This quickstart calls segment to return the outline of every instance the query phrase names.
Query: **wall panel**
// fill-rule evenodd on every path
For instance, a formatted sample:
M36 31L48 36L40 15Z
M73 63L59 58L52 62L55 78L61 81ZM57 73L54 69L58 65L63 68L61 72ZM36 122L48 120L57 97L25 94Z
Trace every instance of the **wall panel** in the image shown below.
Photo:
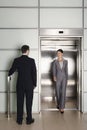
M82 10L80 9L41 9L40 18L41 22L40 23L40 27L43 28L82 28Z
M84 70L87 70L87 51L84 51Z
M0 112L3 113L7 112L7 94L5 93L0 93Z
M52 6L57 7L55 6L61 7L59 6L66 7L70 7L68 6L75 7L81 7L82 5L82 0L40 0L41 5L40 3L41 6L46 6L44 7L48 6L46 7L50 6L54 7Z
M84 6L87 7L87 0L84 0Z
M87 71L85 71L84 74L84 91L87 92Z
M84 49L87 49L87 29L85 29L84 32Z
M87 93L84 93L84 112L87 112Z
M38 30L34 29L10 29L12 30L8 29L3 29L5 30L1 29L0 30L0 50L1 48L4 49L20 49L23 44L27 44L31 47L29 48L38 48Z
M4 92L7 91L7 86L8 88L7 83L7 77L8 73L6 72L0 72L0 92Z
M38 0L0 0L0 6L37 6L38 4Z
M34 28L38 27L38 10L36 9L21 9L7 8L0 8L0 28L30 28L28 27Z
M84 27L87 28L87 9L84 9Z
M12 64L14 58L20 56L20 52L18 51L10 50L6 50L8 51L0 51L0 59L1 63L0 66L0 70L8 70Z

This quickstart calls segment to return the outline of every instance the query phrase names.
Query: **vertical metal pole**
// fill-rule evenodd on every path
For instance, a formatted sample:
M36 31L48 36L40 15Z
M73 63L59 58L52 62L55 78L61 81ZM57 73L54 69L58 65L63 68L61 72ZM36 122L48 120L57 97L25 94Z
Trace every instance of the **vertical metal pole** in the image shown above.
M7 99L7 117L9 120L10 116L10 85L11 77L8 77L8 86Z

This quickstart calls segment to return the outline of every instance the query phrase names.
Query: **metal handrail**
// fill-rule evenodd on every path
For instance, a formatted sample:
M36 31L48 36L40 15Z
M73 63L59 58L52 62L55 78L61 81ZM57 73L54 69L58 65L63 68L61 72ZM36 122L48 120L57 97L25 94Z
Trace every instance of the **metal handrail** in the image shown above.
M8 79L8 84L7 97L7 118L9 119L11 117L10 108L10 87L11 77L8 76L7 81Z

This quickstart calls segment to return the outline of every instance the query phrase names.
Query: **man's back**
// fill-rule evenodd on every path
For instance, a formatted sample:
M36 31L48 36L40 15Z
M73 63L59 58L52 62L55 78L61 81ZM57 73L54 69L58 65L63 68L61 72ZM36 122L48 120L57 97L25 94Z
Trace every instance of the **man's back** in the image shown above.
M27 85L31 85L36 86L36 68L35 64L34 59L27 57L29 56L23 55L22 56L15 59L13 63L12 67L9 72L9 75L12 75L17 69L18 75L17 85L22 84L23 85L24 84L27 88Z

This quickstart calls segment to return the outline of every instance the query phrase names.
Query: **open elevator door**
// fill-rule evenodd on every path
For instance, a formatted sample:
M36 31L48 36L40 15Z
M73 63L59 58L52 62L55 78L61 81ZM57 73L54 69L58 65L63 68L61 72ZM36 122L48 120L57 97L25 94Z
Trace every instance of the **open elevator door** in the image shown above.
M40 58L41 64L40 62L41 66L41 110L55 110L56 108L55 88L55 83L53 82L52 69L53 61L57 58L56 55L56 51L59 49L63 49L64 53L64 57L67 61L68 59L68 81L66 91L66 103L65 107L66 109L70 109L74 110L80 109L80 98L79 94L80 90L80 62L81 56L80 54L81 40L80 38L72 37L73 38L68 37L66 38L48 39L41 39L40 48L42 49L40 50L41 56L41 60Z

